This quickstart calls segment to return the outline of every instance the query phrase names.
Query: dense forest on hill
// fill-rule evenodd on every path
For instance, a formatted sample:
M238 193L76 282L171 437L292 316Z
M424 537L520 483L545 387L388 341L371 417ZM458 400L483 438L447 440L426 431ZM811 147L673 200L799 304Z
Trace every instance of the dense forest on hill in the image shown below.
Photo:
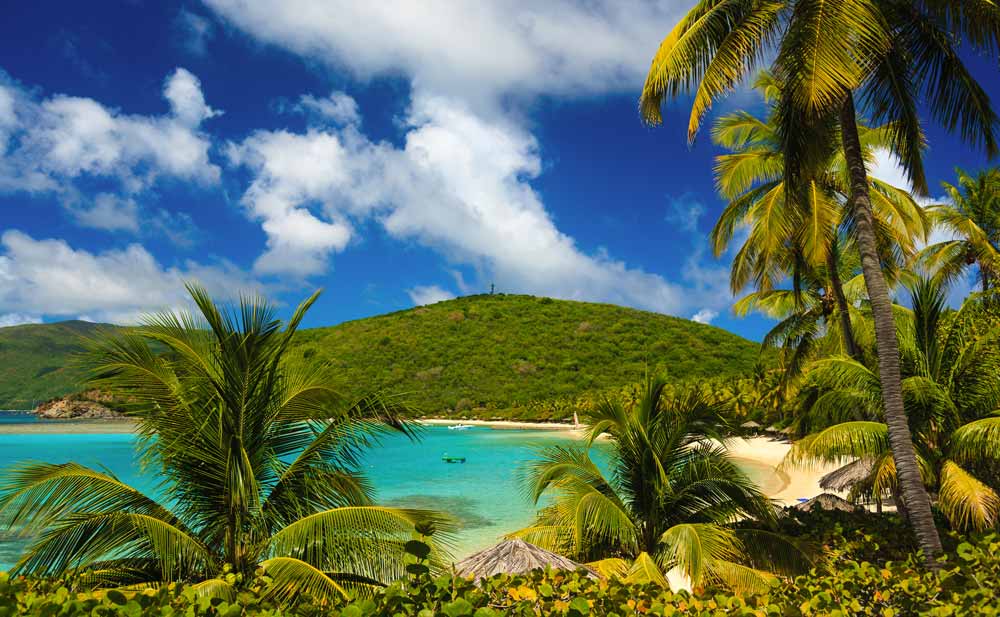
M292 358L321 366L346 394L358 395L375 388L402 395L427 415L509 415L505 410L611 389L639 380L646 371L661 373L676 381L747 374L758 359L758 345L718 328L668 316L618 306L499 294L471 296L327 327L304 330L296 336ZM0 328L0 408L28 408L34 403L80 390L81 369L74 367L73 356L81 351L82 336L92 335L98 326L80 321Z

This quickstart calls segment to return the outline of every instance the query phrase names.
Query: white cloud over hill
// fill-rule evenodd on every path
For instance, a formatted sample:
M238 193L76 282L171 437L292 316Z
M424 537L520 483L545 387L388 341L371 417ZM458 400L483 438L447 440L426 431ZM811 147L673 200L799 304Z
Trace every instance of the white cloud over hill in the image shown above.
M538 143L531 134L504 119L485 120L450 98L416 95L405 121L405 143L400 149L386 143L372 143L353 126L325 131L314 129L298 134L282 131L260 132L229 148L231 162L251 168L255 179L242 198L244 204L268 235L268 250L257 260L256 271L307 276L324 272L330 254L344 250L356 234L351 220L376 219L391 236L420 243L437 250L450 259L490 272L510 290L565 298L609 301L665 312L680 312L706 301L716 302L716 290L704 288L718 279L696 268L681 286L600 253L586 253L570 237L559 231L530 182L542 172Z
M81 225L109 230L138 230L140 210L134 199L155 185L158 179L165 177L206 185L218 183L221 169L209 160L211 138L201 130L201 123L219 113L206 104L197 78L187 70L179 67L164 80L163 95L171 111L161 116L129 115L89 98L58 94L41 100L30 90L0 72L0 194L17 192L55 194ZM89 179L109 180L117 187L114 194L105 192L92 197L77 184Z
M186 281L198 281L221 298L233 298L241 291L259 286L232 264L224 261L209 265L189 261L180 266L164 267L143 247L135 243L123 249L94 253L74 248L61 239L34 239L20 231L7 231L0 235L0 315L13 314L22 322L37 321L41 315L118 323L132 323L141 313L185 306L189 300L183 286Z
M693 2L686 0L610 0L581 2L572 0L481 0L473 2L438 1L427 3L392 0L380 2L358 2L351 0L260 0L249 3L238 0L204 0L217 15L261 41L283 47L306 58L347 70L362 81L377 76L405 74L412 80L415 89L488 106L494 105L503 94L517 97L590 95L640 87L650 60L663 37Z

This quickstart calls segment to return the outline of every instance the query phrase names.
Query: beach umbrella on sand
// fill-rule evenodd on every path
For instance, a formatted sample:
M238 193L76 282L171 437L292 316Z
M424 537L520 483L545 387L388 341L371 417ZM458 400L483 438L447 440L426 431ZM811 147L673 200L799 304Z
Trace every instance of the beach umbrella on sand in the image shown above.
M845 465L823 476L820 480L819 485L825 490L831 490L839 492L849 491L856 484L868 478L871 474L874 463L874 460L870 458L862 458Z
M761 425L751 420L743 423L740 426L745 429L757 429L761 427Z
M473 577L476 581L498 574L521 574L537 569L547 568L574 571L580 568L586 568L592 578L597 578L593 572L584 566L567 558L516 538L505 540L494 546L476 553L456 564L455 568L456 574L466 577Z

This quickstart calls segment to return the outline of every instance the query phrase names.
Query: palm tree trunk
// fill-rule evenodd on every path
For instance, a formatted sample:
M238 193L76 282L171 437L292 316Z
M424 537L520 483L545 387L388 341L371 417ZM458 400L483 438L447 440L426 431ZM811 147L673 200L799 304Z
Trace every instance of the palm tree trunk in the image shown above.
M857 127L853 94L848 94L841 109L841 128L844 151L850 175L851 187L850 206L855 217L856 240L860 250L863 273L872 309L876 337L879 373L889 441L895 464L904 504L911 524L929 567L938 568L937 559L943 551L931 510L931 502L920 475L911 434L903 403L899 351L890 297L877 250L869 191L869 184Z
M827 266L831 289L835 298L841 326L842 335L847 353L855 360L860 362L862 358L861 350L857 344L853 332L853 328L850 318L849 306L839 274L838 252L835 240L827 251Z

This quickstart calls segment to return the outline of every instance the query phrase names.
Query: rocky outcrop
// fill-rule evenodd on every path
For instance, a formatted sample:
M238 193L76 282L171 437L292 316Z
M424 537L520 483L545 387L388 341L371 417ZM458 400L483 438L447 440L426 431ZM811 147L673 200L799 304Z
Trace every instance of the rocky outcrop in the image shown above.
M114 409L114 399L110 395L96 390L92 390L48 401L38 406L33 412L40 417L47 419L121 419L125 417Z

